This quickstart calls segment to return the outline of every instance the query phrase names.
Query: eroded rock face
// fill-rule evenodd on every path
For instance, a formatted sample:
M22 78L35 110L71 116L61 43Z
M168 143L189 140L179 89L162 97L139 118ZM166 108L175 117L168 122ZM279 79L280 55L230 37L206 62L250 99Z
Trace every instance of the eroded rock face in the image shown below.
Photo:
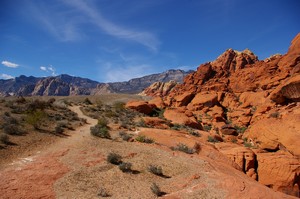
M281 149L279 148L285 149L296 156L300 157L300 150L298 141L300 140L300 114L291 114L282 119L283 118L268 118L258 121L252 125L250 129L242 136L245 138L250 138L254 141L258 143L260 148L271 151L275 151Z
M297 158L288 153L284 152L277 152L275 153L257 153L258 168L257 171L259 177L258 181L263 184L277 191L280 191L284 193L298 197L300 196L299 188L300 184L300 162L299 158Z
M160 97L168 95L171 90L177 85L177 82L173 81L168 81L170 82L156 82L152 84L140 93L140 95L147 96L158 96Z
M288 81L278 86L270 95L270 99L277 103L282 104L286 103L290 101L300 101L300 75L296 75L288 80Z

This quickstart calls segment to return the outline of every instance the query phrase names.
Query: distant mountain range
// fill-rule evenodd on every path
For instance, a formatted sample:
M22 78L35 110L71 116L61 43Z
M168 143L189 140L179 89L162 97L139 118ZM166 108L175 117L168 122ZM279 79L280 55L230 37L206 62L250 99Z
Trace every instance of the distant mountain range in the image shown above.
M22 75L13 79L4 80L0 80L0 96L59 96L82 95L97 95L107 93L138 93L155 82L167 82L173 80L177 82L183 82L183 79L185 76L194 71L173 70L169 70L162 73L154 74L132 79L128 81L120 82L106 83L102 83L85 78L78 77L74 77L69 75L63 74L58 76L44 77L37 77L29 76L29 77Z

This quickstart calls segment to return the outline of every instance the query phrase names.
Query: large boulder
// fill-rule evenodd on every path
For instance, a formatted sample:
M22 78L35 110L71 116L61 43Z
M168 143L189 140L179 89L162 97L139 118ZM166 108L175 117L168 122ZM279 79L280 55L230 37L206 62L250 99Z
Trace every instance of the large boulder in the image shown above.
M300 75L298 75L291 78L286 82L278 86L270 95L270 99L277 103L282 104L291 101L300 101Z
M250 138L254 141L258 143L259 147L271 151L275 151L281 148L285 148L293 154L300 157L300 149L299 145L300 135L300 114L290 114L285 117L280 119L276 118L266 118L256 122L247 130L243 136L245 138Z
M125 107L128 108L135 110L141 113L147 114L148 115L152 113L154 108L156 108L155 105L151 104L147 103L149 102L143 101L129 101L126 105Z
M275 190L276 191L280 191L285 193L291 195L299 197L300 192L299 188L300 184L300 159L293 156L288 153L284 152L278 152L274 153L257 153L258 168L257 169L258 177L258 181L263 184Z
M177 107L186 106L190 103L193 98L194 98L195 94L187 92L184 93L175 97L174 98L176 102L175 101L175 106Z
M188 117L185 112L179 109L166 109L164 113L164 117L169 120L171 120L173 124L180 124L192 127L193 128L202 129L202 127L200 123L198 123L196 119L192 116L193 117Z
M216 105L218 105L218 94L216 93L208 93L204 92L202 93L198 93L189 104L188 107L191 110L199 110L205 107L212 107Z

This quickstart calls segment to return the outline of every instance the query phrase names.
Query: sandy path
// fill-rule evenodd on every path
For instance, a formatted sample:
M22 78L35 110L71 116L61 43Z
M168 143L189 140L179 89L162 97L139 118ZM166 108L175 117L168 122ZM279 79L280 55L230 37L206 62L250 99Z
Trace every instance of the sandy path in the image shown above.
M62 138L47 148L43 151L38 151L35 155L28 157L18 159L7 165L4 168L0 173L0 191L1 195L0 198L55 198L55 194L53 186L56 181L68 172L72 170L72 162L66 162L62 163L61 159L71 152L76 153L80 144L85 142L85 140L91 139L90 132L90 127L96 125L97 120L88 117L83 114L78 106L76 106L69 108L78 114L78 116L87 120L87 124L78 128L74 131L68 132L69 136Z

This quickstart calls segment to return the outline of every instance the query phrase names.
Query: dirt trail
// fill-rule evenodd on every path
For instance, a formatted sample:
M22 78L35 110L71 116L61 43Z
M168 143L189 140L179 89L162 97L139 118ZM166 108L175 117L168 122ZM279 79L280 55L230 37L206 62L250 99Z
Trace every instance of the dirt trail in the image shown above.
M0 191L1 195L0 198L55 198L55 193L53 187L56 180L57 180L71 170L73 162L66 162L62 163L61 159L69 153L76 153L78 149L86 140L91 139L89 127L96 125L97 120L91 118L86 116L80 111L80 107L75 106L69 108L78 114L78 116L87 120L87 124L78 128L74 131L68 132L69 136L63 137L43 151L38 151L35 155L28 157L18 159L5 166L3 170L0 173Z

